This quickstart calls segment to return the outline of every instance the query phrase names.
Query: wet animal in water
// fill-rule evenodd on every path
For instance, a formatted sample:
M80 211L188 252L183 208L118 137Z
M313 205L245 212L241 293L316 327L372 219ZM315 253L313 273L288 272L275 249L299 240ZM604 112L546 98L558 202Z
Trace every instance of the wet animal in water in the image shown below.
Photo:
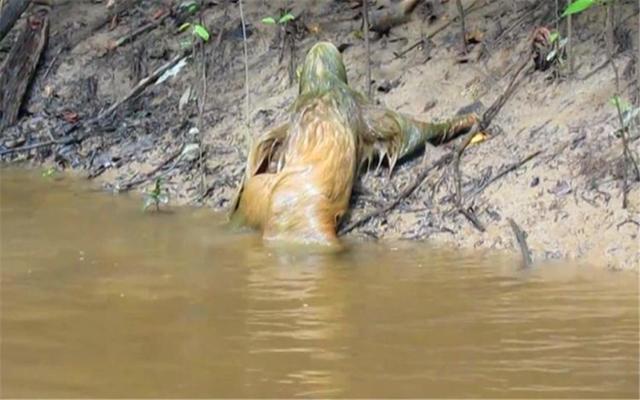
M476 115L464 115L442 123L422 122L371 103L363 96L348 86L346 70L340 52L332 43L321 42L314 45L306 55L299 81L299 94L292 107L289 121L254 140L248 156L245 173L232 209L231 222L236 225L245 225L262 230L263 239L306 244L339 245L336 229L341 218L347 210L353 185L360 167L377 156L379 162L386 158L391 171L398 160L410 154L430 140L444 141L472 127L477 121Z

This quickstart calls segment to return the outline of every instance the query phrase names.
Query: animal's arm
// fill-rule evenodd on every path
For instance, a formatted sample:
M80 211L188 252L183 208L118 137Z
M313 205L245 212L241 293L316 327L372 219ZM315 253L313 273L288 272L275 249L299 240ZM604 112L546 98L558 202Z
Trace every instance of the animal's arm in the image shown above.
M250 178L261 173L269 172L269 167L272 160L280 160L281 156L281 148L289 132L289 123L285 123L271 130L264 133L253 141L248 156L244 174L231 204L231 212L234 214L238 207L246 185Z
M474 114L461 115L440 123L430 123L417 120L407 116L382 107L365 105L362 110L365 124L365 129L360 138L360 161L370 161L375 154L381 159L387 156L389 160L389 165L392 170L398 160L412 153L429 141L444 142L451 139L460 133L469 129L478 122L478 117Z
M259 173L265 172L269 169L269 165L272 160L279 160L281 153L281 148L289 133L289 123L285 123L263 134L254 140L249 152L245 174L248 178Z

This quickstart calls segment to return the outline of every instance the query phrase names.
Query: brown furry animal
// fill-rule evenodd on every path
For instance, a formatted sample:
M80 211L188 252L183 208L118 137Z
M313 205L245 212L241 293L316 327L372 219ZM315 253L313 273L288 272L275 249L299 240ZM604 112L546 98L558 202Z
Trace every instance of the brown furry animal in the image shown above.
M352 188L359 166L377 156L380 162L387 157L391 170L399 158L411 153L429 140L446 140L477 123L476 115L465 115L444 123L434 124L417 121L390 110L376 106L348 86L346 72L340 53L332 43L320 42L313 46L306 56L300 79L299 94L294 104L289 122L268 132L256 140L250 150L244 178L233 206L231 221L237 225L246 225L262 230L264 239L298 243L332 245L339 245L336 229L338 223L348 208Z

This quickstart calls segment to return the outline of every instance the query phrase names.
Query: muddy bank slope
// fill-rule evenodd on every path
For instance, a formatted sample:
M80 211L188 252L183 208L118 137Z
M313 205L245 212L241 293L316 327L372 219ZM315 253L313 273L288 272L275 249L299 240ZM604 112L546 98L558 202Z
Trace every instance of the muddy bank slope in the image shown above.
M156 177L163 176L173 204L203 205L221 211L227 208L243 171L247 134L255 135L286 119L288 106L295 97L295 71L306 50L318 40L328 40L342 47L351 86L365 88L366 54L356 1L246 2L244 11L248 26L249 114L247 119L242 26L237 2L207 2L201 17L211 36L203 50L178 63L167 80L150 86L102 118L95 117L129 94L136 84L173 59L191 42L190 30L178 33L180 23L197 18L173 15L158 21L172 1L140 1L106 26L96 29L66 50L63 46L106 10L102 2L65 2L53 8L49 43L17 125L1 133L0 153L4 163L25 162L75 170L111 190L149 191ZM463 213L457 205L455 175L452 163L431 170L415 190L387 212L359 224L349 234L363 237L425 239L472 248L519 250L509 220L515 221L525 232L534 261L576 257L605 267L639 269L640 184L629 178L628 207L622 209L622 181L624 166L616 111L609 101L616 90L613 70L606 63L603 10L593 9L573 19L575 70L573 78L554 76L555 69L526 72L517 88L493 120L487 141L467 147L460 164ZM537 26L553 26L554 1L468 1L467 28L476 43L469 46L469 56L461 57L459 27L455 2L422 1L409 21L370 41L373 89L376 102L426 120L444 119L465 108L481 113L502 94L531 46L531 34ZM422 171L455 146L454 142L431 148L398 166L389 178L386 166L361 174L343 229L394 200ZM620 73L623 98L638 101L634 57L638 44L637 3L628 0L618 6L615 63ZM283 41L284 28L262 24L261 18L279 15L287 5L296 17ZM159 25L112 50L113 43L151 22ZM0 57L5 58L16 36L15 29L0 45ZM399 57L399 53L437 30L430 40ZM637 129L631 131L631 148L637 155L639 142ZM198 104L206 92L201 122ZM204 165L199 164L199 149L203 150ZM54 141L59 144L35 146Z

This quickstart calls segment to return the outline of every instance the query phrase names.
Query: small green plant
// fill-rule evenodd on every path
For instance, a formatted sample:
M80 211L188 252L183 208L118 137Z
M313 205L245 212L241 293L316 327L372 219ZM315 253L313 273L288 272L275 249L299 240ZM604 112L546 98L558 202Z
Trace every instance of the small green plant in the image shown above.
M44 178L50 178L54 176L57 171L56 170L54 167L49 167L42 171L42 172L41 176Z
M564 65L566 54L565 50L568 42L568 38L563 37L556 31L552 31L549 36L549 43L552 47L551 51L545 57L547 62L551 62L556 61L562 66Z
M193 24L188 22L183 24L179 27L179 32L182 32L186 30L191 27L192 27L192 33L194 36L199 38L205 42L209 41L210 35L210 34L208 30L202 25L198 24Z
M210 38L210 34L206 27L198 23L184 22L178 29L179 32L183 32L191 28L192 37L196 37L207 43ZM183 14L190 15L194 15L199 9L199 5L198 1L192 0L186 1L180 4L179 9ZM181 43L182 47L189 47L192 45L191 41L183 40Z
M280 15L277 20L274 18L269 16L262 19L261 22L267 25L284 25L291 21L295 20L295 16L289 12L287 11Z
M640 113L640 107L634 107L627 101L621 98L617 94L610 99L610 103L615 106L619 114L621 121L621 129L617 130L615 134L618 137L625 133L622 131L628 131L630 127L632 122Z
M154 189L146 193L144 199L143 207L143 211L146 211L149 207L154 206L156 211L160 211L160 204L168 204L169 198L167 190L162 187L162 179L158 177L155 181Z

